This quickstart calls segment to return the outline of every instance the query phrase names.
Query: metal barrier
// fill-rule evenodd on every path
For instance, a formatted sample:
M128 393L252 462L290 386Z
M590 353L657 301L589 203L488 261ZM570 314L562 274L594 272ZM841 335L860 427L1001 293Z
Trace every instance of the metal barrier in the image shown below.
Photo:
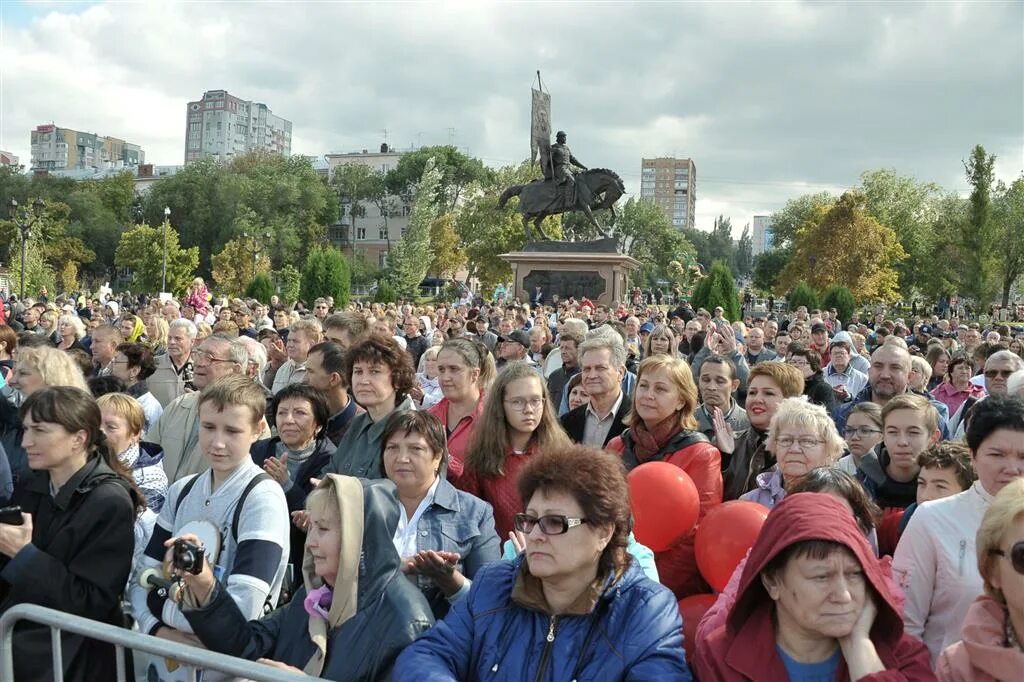
M21 604L8 609L0 619L0 680L14 680L13 637L15 624L23 620L50 627L51 632L52 660L55 682L63 682L63 654L61 644L61 632L65 631L112 644L116 647L117 682L130 682L125 667L124 648L173 659L185 664L258 682L290 682L323 680L275 668L266 665L163 639L32 604Z

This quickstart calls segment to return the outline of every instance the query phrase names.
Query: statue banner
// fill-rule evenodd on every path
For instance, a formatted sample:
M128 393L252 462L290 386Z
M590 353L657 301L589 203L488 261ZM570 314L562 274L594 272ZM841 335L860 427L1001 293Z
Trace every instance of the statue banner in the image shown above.
M539 152L542 162L547 156L544 148L550 145L551 135L551 107L550 94L537 89L532 89L531 140L531 162L536 162Z

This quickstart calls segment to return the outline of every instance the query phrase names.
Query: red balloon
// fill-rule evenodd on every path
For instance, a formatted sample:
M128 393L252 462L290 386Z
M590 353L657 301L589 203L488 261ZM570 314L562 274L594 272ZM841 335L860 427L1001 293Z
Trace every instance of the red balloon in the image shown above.
M638 542L645 545L655 552L665 551L694 528L700 512L699 495L695 485L687 473L677 466L664 462L648 462L637 467L629 473L628 480L634 524L634 532Z
M736 568L753 545L769 512L768 508L755 502L737 500L724 503L707 514L697 528L695 543L695 552L697 564L702 576L717 593L724 590Z
M678 601L678 606L683 622L684 647L687 660L692 667L695 654L695 636L698 624L706 612L716 601L718 595L706 594L699 594L686 597Z

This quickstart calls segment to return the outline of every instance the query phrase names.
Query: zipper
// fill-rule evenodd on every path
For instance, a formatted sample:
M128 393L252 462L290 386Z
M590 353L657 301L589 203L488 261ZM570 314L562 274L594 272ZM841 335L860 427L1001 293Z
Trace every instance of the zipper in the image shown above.
M959 545L958 575L962 577L963 576L964 562L966 551L966 540L961 538Z
M551 615L549 622L549 628L540 662L535 680L536 682L540 682L543 678L544 674L555 638L555 632L558 615Z

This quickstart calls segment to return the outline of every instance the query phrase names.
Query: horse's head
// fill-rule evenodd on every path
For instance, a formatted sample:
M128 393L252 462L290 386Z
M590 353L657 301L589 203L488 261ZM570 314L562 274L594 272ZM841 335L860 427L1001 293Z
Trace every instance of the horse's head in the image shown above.
M624 183L618 174L609 169L595 168L584 172L580 177L585 181L594 195L603 195L603 199L600 203L600 208L610 208L625 192Z

